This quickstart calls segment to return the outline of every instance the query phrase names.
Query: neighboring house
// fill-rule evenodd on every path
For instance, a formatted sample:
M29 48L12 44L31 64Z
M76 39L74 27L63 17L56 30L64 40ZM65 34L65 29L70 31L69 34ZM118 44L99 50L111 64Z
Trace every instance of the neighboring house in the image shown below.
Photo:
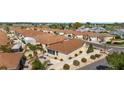
M98 26L96 26L92 28L91 27L90 31L99 32L105 32L107 30L105 28Z
M78 27L77 31L84 32L90 31L95 32L105 32L106 30L106 29L100 26L95 26L91 28L86 28L83 26L79 28Z
M121 37L121 39L124 39L124 29L122 29L115 31L111 31L110 34L115 35L117 35Z
M48 33L39 31L27 30L14 30L18 33L19 33L24 36L24 39L26 43L35 43L36 40L36 44L42 44L43 47L46 51L46 47L52 44L58 43L63 41L64 39L65 41L65 37L63 36L55 35Z
M79 55L78 54L81 52L79 51L86 52L86 50L85 43L78 39L73 39L71 40L64 40L63 42L50 45L51 46L47 47L47 53L49 57L55 58L62 61L66 61L69 60L70 57L75 57L75 54Z
M46 34L42 35L38 35L35 37L36 41L40 43L40 45L41 43L43 47L46 51L46 47L48 47L50 45L62 42L65 40L65 37L61 36L58 36L50 34Z
M87 28L81 27L79 28L75 31L85 32L90 31L90 28Z
M17 70L22 69L24 65L26 60L24 59L23 58L23 54L21 53L0 53L0 64L4 66L8 69L13 70Z
M98 33L91 31L84 31L84 32L69 30L65 30L53 29L49 29L46 31L50 31L49 30L54 32L56 36L57 35L63 36L69 39L75 39L75 38L89 41L98 42L106 42L111 40L114 36L109 34ZM105 31L105 29L101 27L97 27L96 29L94 26L94 29L101 30L101 31Z
M106 42L110 41L116 37L113 35L102 33L97 37L99 38L99 42Z
M85 38L89 41L96 42L105 42L109 41L114 38L114 36L109 34L103 33L87 33L87 37ZM84 36L85 36L85 35L84 34Z

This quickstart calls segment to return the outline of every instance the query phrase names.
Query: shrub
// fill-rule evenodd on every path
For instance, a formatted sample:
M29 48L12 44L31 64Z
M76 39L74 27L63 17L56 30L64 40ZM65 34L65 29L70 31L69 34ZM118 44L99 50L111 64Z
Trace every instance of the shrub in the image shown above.
M119 45L123 45L124 43L124 42L114 42L113 44Z
M27 55L31 58L33 57L32 54Z
M87 63L87 59L86 58L82 58L81 61L85 63L86 61Z
M99 58L101 55L99 54L95 54L95 57Z
M60 61L63 61L63 59L60 59Z
M117 36L116 34L115 39L121 39L121 38L118 34Z
M75 54L75 57L79 56L77 55L79 54Z
M52 70L56 70L54 69L49 69Z
M43 64L38 60L34 60L36 61L32 62L32 69L35 70L45 70L45 68L44 64Z
M69 59L72 59L72 57L69 57Z
M111 44L111 41L109 41L105 43L110 44Z
M91 55L90 58L94 60L97 58L93 55Z
M90 53L94 51L93 45L91 43L88 48L87 53Z
M79 51L80 55L82 52L83 51Z
M81 63L77 60L74 60L73 63L74 66L79 66L80 64Z
M71 67L67 64L64 64L63 69L65 70L69 70L70 68Z
M54 57L54 59L57 59L57 57Z

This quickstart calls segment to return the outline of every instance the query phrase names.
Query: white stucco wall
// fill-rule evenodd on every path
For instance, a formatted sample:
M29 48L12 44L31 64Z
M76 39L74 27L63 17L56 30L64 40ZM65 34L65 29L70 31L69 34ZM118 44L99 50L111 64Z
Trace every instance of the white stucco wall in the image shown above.
M82 39L83 39L83 36L82 35L78 35L76 36L75 37L75 38Z
M97 40L98 42L97 37L90 37L91 39L91 41L97 42Z
M104 40L106 42L111 40L112 39L114 38L112 37L105 37Z

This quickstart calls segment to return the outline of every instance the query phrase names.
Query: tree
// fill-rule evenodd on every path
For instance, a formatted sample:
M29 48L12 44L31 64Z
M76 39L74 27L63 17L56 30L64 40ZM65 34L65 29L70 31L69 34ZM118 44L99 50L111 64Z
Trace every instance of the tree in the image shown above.
M4 31L5 29L8 33L10 29L8 25L6 23L4 26Z
M11 48L7 45L1 45L0 48L1 51L9 53L11 52Z
M26 45L33 51L35 51L39 49L39 50L43 51L43 49L42 45L33 45L29 43Z
M119 53L115 52L113 52L113 53L108 55L106 58L109 65L110 69L120 70L124 70L124 52Z
M35 70L45 70L46 68L45 69L45 64L42 63L38 60L34 60L36 61L32 62L32 69Z
M87 53L90 53L94 51L93 45L91 43L88 48Z
M82 24L78 22L77 22L73 24L73 28L76 29L77 29L82 26Z
M36 45L33 45L29 43L29 44L26 45L33 51L34 51L38 48L37 47Z
M86 22L85 26L86 28L90 28L91 27L91 23L90 22Z

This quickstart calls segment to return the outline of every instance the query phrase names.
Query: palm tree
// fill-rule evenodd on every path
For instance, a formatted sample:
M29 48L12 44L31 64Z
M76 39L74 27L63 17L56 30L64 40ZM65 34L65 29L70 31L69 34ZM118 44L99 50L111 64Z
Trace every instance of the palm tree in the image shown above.
M29 44L27 45L30 49L31 50L33 51L34 59L38 59L38 55L37 50L40 50L43 54L44 52L44 50L41 44L39 45L35 45Z

